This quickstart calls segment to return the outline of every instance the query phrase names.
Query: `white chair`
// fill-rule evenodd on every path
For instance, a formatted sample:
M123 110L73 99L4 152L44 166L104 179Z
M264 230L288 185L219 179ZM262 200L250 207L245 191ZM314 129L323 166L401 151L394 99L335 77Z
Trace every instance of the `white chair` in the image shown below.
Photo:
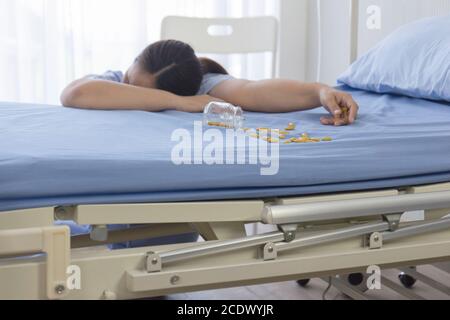
M228 18L200 18L173 16L169 16L163 19L162 25L161 40L173 39L178 40L188 43L194 48L196 52L208 54L238 54L259 53L268 52L272 53L272 77L276 77L278 48L278 20L274 17Z

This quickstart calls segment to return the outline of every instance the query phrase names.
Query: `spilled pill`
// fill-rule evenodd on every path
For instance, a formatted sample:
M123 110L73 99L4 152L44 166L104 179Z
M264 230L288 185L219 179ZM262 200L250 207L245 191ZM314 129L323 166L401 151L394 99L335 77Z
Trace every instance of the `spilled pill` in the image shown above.
M294 131L296 128L296 124L294 123L289 123L287 127L284 129L287 131Z

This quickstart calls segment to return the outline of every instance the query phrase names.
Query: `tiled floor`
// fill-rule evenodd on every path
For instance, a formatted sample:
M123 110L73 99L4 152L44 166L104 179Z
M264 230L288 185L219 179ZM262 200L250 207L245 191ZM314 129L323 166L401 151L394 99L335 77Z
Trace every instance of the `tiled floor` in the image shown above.
M302 288L295 282L287 282L237 288L174 295L166 297L166 299L177 300L277 300L315 300L322 299L322 296L327 287L327 283L319 279L313 279L306 288ZM450 300L450 297L420 282L415 285L413 292L427 299L438 300ZM418 271L450 287L450 274L446 273L431 266L419 267ZM371 298L379 300L404 299L403 297L387 288L382 288L382 290L371 291L366 294ZM329 300L347 300L349 298L332 287L325 297ZM387 270L383 272L383 276L399 283L397 279L398 274L398 270Z

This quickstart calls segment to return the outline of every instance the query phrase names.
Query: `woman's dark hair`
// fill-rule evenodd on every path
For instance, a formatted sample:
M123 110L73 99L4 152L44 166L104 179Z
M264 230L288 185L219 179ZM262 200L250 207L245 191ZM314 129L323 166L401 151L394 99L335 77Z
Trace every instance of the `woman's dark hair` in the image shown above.
M203 78L203 74L201 65L192 47L187 44L180 41L172 40L158 41L146 48L138 58L138 62L144 70L155 76L156 80L156 88L163 90L168 91L181 96L194 96L199 91Z
M211 59L203 58L197 58L195 52L191 46L183 42L175 40L165 40L154 43L146 48L136 60L145 71L155 76L156 82L156 88L170 92L180 96L193 96L197 94L200 88L204 74L211 73L228 74L226 70L219 64Z

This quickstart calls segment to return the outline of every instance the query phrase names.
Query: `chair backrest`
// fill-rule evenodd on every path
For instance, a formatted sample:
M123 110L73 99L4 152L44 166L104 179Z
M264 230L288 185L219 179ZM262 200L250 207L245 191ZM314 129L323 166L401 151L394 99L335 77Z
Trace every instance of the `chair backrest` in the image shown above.
M228 18L200 18L173 16L168 16L162 21L161 35L161 39L176 39L190 44L198 53L217 54L239 54L271 52L273 57L272 66L272 78L276 74L278 46L278 20L274 17Z

